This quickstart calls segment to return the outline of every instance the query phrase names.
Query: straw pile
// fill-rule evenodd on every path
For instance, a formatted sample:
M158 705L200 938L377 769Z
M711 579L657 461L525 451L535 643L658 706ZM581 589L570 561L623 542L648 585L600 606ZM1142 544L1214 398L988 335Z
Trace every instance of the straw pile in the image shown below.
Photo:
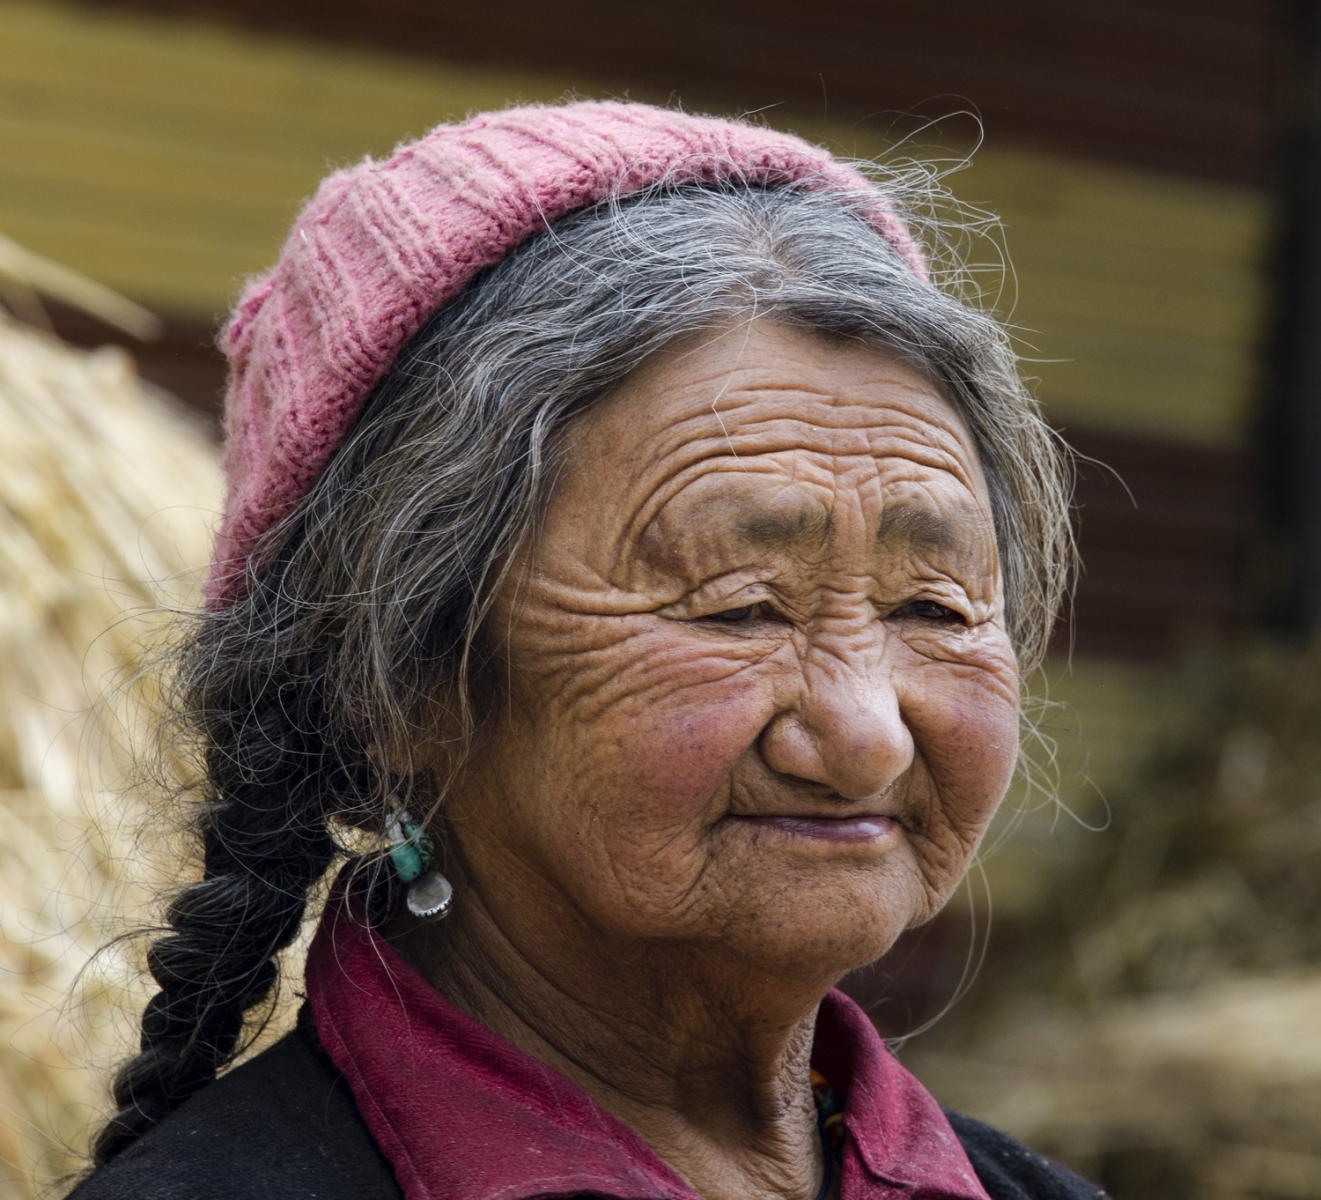
M104 1068L131 1047L131 1018L140 1008L136 964L126 950L111 951L86 973L82 969L105 937L145 911L152 892L151 851L136 835L142 812L126 791L135 755L149 733L153 683L138 671L161 622L141 615L164 600L187 603L195 593L199 566L205 564L220 488L214 443L137 379L127 355L112 348L80 353L0 312L0 680L0 1043L0 1194L21 1200L58 1189L57 1178L78 1166L89 1126L106 1105Z
M1211 653L1191 659L1146 697L1146 712L1163 727L1152 752L1105 792L1113 813L1108 832L1082 840L1074 857L1063 860L1022 929L1022 945L987 969L975 992L983 1000L936 1047L910 1046L910 1062L948 1104L975 1112L1105 1183L1117 1197L1196 1196L1201 1200L1292 1200L1321 1197L1321 712L1321 649L1280 646Z

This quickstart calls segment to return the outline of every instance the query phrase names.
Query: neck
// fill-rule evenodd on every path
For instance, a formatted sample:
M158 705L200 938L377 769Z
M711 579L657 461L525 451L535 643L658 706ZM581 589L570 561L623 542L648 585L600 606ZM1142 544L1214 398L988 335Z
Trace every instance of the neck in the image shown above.
M415 925L398 931L397 943L428 980L460 1008L518 1047L556 1069L584 1089L598 1105L632 1129L705 1200L729 1200L750 1195L787 1200L809 1200L817 1195L823 1168L809 1070L816 1009L830 981L785 981L686 947L610 946L585 929L567 937L565 922L511 921L484 905L477 889L464 889L464 906L442 925Z

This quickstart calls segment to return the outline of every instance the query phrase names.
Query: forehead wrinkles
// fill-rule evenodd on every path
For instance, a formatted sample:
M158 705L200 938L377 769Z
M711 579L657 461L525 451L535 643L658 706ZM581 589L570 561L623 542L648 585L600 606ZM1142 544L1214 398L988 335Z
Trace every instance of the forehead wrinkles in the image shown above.
M629 491L629 519L619 533L617 555L638 544L668 505L692 485L719 472L751 476L768 476L784 483L810 481L833 489L858 472L864 459L876 465L860 482L861 486L887 485L930 473L950 477L981 504L982 489L976 463L963 438L953 431L911 414L854 406L852 415L865 419L822 426L800 418L776 418L729 430L715 426L720 414L709 413L676 423L642 444L638 457L646 465Z

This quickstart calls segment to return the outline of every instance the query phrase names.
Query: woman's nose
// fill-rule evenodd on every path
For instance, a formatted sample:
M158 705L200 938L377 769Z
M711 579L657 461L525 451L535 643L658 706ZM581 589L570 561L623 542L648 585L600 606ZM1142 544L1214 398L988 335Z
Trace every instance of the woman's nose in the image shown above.
M848 799L859 800L880 794L904 774L914 759L914 745L890 671L874 663L868 671L859 664L846 666L836 661L804 674L796 701L772 719L761 736L762 759L776 772L822 785Z

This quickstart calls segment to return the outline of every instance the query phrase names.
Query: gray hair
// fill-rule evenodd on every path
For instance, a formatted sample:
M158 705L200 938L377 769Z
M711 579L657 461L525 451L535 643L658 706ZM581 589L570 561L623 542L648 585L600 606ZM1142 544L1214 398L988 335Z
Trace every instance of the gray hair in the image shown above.
M461 699L479 629L512 551L532 533L553 486L562 434L575 415L675 338L766 316L826 336L852 339L899 356L928 374L960 411L974 438L988 483L1003 571L1009 632L1025 671L1043 656L1064 594L1072 552L1065 469L1057 442L1021 381L1006 335L994 319L917 278L891 246L866 225L853 199L799 188L659 187L570 216L512 253L437 315L401 357L301 512L302 535L279 572L285 599L308 616L313 637L333 626L339 647L330 689L383 732L434 691L438 675L456 685Z
M1025 672L1041 661L1061 604L1072 561L1066 464L1056 440L1018 377L1014 353L995 319L921 279L866 222L856 199L799 185L768 188L728 184L655 187L569 216L523 244L442 309L402 352L325 472L291 517L267 536L238 604L202 618L183 655L178 691L203 759L204 880L181 892L168 913L172 933L152 947L151 968L161 988L144 1019L144 1052L123 1066L115 1088L121 1109L97 1141L100 1162L112 1156L233 1057L247 1011L271 992L273 956L297 931L309 890L337 854L330 818L380 829L383 790L427 809L444 787L393 763L397 776L382 780L379 747L406 749L441 689L456 702L458 754L481 730L482 624L514 553L532 535L554 486L565 432L577 415L674 339L761 317L896 354L925 372L962 414L975 442L989 488L1005 586L1008 628Z

